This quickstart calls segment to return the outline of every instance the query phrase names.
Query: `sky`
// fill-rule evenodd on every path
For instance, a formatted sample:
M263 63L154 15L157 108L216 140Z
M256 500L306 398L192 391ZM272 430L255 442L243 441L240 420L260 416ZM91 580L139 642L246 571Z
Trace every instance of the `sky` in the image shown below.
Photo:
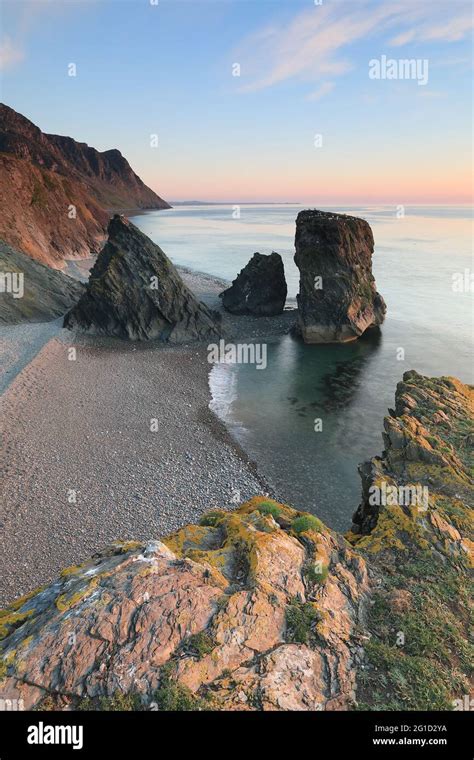
M472 4L468 0L203 0L0 0L0 54L1 100L33 121L45 132L68 135L101 150L118 148L145 182L167 200L249 201L398 204L462 204L472 202ZM411 59L414 67L402 64Z

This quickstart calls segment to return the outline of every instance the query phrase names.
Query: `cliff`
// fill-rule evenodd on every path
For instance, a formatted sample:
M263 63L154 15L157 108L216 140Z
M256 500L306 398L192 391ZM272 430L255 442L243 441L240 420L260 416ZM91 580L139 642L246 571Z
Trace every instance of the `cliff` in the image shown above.
M425 378L411 371L397 387L396 407L385 420L386 450L363 469L363 496L350 533L344 538L325 527L316 517L258 496L231 513L216 510L162 540L117 542L81 565L66 569L55 582L20 599L0 614L2 693L25 700L25 707L100 709L224 709L237 710L446 709L469 692L468 674L473 655L468 640L468 583L473 529L471 513L473 490L468 474L473 431L473 390L452 378ZM398 489L410 485L416 489L402 492Z
M83 258L99 250L111 211L123 209L155 209L170 208L168 204L143 183L118 150L98 151L69 137L45 134L29 120L6 105L0 105L0 239L42 263L62 269L64 259ZM72 205L76 213L70 211Z

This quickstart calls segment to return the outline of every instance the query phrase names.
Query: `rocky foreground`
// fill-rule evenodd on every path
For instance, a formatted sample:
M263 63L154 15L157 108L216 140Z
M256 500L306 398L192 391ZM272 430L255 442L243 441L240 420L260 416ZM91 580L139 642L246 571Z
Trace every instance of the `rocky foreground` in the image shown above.
M470 693L469 670L474 655L468 641L469 613L468 587L473 545L472 509L474 490L469 475L474 423L474 391L453 378L426 378L409 371L397 388L395 408L385 420L385 452L362 468L363 496L351 530L345 538L328 529L315 517L263 497L253 498L234 512L214 511L204 516L199 525L190 525L160 540L115 543L81 565L65 569L55 582L18 600L0 614L2 695L24 699L25 708L71 709L219 709L242 710L449 709L454 701Z

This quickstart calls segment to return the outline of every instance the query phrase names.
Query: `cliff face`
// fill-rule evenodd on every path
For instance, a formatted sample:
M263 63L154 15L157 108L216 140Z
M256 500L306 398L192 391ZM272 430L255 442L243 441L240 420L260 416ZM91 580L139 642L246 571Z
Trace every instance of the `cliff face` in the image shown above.
M401 497L371 513L367 524L365 498L347 539L329 530L315 517L258 496L231 513L216 511L160 541L117 543L80 566L66 569L57 581L16 601L0 615L3 662L1 673L3 695L24 699L26 709L39 705L50 708L125 709L335 710L340 709L445 709L469 691L468 674L472 657L468 641L468 580L472 522L468 500L473 498L467 475L469 438L473 423L473 390L450 378L430 379L409 372L397 390L397 409L389 444L383 458L376 460L381 476L375 493L385 493L382 480L429 487L427 501L405 503ZM439 448L439 458L434 461L430 452Z
M99 249L111 211L122 209L155 209L170 208L168 204L142 182L118 150L100 152L69 137L45 134L30 121L7 106L0 103L0 206L2 210L0 221L0 238L41 262L60 269L65 259L86 257ZM75 206L76 215L71 217L70 206Z
M429 378L410 370L397 387L395 408L384 421L385 452L361 467L362 501L354 517L353 530L346 536L365 559L378 584L368 609L367 634L371 637L365 648L365 667L358 675L358 703L370 709L420 709L431 710L452 709L453 703L472 693L472 666L474 650L470 636L472 615L472 569L474 561L474 488L472 479L474 431L474 389L451 377Z

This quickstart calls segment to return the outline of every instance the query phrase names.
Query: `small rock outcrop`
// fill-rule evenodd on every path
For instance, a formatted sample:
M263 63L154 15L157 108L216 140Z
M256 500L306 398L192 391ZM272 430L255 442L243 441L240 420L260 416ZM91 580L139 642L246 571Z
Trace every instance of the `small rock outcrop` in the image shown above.
M86 290L76 306L66 315L64 326L97 335L112 336L134 340L156 339L174 344L198 340L214 340L221 335L218 315L199 302L186 286L174 266L162 250L125 217L116 214L108 225L108 240L91 271Z
M472 434L474 430L474 392L470 387L451 377L427 378L412 370L404 373L402 382L397 385L395 409L384 420L384 456L373 458L359 467L362 484L362 500L354 516L353 531L358 534L370 534L378 524L387 504L372 497L380 485L385 483L385 503L394 494L403 496L407 502L406 506L417 508L420 513L429 513L429 501L438 491L445 494L447 498L457 498L474 505L474 487L469 467L472 448Z
M54 584L20 600L0 618L0 635L7 635L3 642L4 670L3 694L22 699L27 710L53 696L58 707L80 707L85 699L98 706L120 692L137 696L139 704L174 709L169 695L172 688L187 709L274 710L346 709L354 700L355 674L353 653L360 643L361 604L369 586L364 560L358 558L348 544L313 517L258 496L234 512L214 511L204 516L199 525L189 525L161 541L117 543L83 565L66 569Z
M284 309L287 293L287 286L285 278L282 257L276 252L266 255L256 252L250 261L241 271L230 287L220 294L224 308L231 313L239 315L248 314L256 316L271 316L281 314Z
M12 324L26 321L39 322L52 320L66 313L79 299L84 291L84 285L68 276L32 260L31 258L0 241L0 324Z
M383 457L373 460L372 494L379 497L378 509L369 504L368 483L363 483L363 502L345 538L331 531L315 517L264 497L255 497L233 512L217 510L205 514L198 525L189 525L160 540L117 542L83 564L65 569L55 582L27 594L0 612L0 685L3 698L22 699L25 709L292 710L448 710L468 692L473 653L469 638L469 588L474 534L472 508L474 490L468 474L472 458L469 442L474 420L474 391L453 378L426 378L411 371L397 387L396 408L385 421L389 444Z
M372 257L374 246L372 230L366 220L341 214L316 210L306 210L299 213L296 221L295 252L294 260L300 271L300 286L297 298L299 314L299 329L305 343L347 342L359 338L368 328L382 324L386 310L385 302L377 291L372 273Z

